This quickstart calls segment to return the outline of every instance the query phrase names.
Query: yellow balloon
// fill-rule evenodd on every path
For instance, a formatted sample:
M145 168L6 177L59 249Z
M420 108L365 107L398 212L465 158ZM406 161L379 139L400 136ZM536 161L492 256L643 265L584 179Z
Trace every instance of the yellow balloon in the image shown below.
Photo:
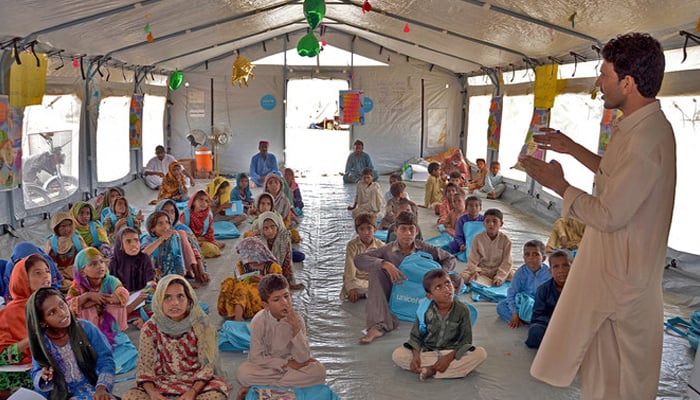
M240 88L244 83L248 88L248 83L249 79L253 79L254 75L252 71L255 68L246 57L239 55L235 60L232 67L232 76L231 81L233 87L237 81Z

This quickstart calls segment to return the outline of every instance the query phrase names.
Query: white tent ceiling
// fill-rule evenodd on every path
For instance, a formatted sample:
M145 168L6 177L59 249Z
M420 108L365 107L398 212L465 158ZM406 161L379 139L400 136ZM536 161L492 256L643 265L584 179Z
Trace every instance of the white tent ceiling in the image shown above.
M678 31L694 31L700 9L698 0L576 0L488 0L370 0L374 10L363 15L361 8L363 0L327 0L326 24L328 28L365 39L392 51L439 66L456 73L478 73L481 67L524 67L524 57L546 62L549 56L567 62L573 61L572 51L588 59L597 58L593 45L599 46L618 34L633 31L650 32L667 49L682 47L684 39ZM162 0L137 1L24 0L3 2L0 18L0 42L6 43L17 37L20 45L36 40L39 45L38 50L53 51L63 50L63 56L111 57L110 63L137 66L153 66L157 69L169 70L191 68L223 55L306 29L302 0L210 0L206 1ZM149 23L155 40L147 43L144 27ZM568 19L575 11L574 26ZM403 32L406 24L410 25L410 33Z

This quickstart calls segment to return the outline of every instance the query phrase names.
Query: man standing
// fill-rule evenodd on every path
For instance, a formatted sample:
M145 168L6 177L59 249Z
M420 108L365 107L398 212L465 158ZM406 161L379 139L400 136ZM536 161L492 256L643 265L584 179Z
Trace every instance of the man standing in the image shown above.
M373 170L373 181L378 181L378 173L374 168L373 164L369 155L363 151L364 145L362 141L358 139L354 143L354 152L349 155L347 160L343 179L344 183L357 183L361 178L361 171L365 168L369 168Z
M158 145L155 150L156 156L149 161L144 169L143 178L146 185L153 190L158 190L161 186L163 177L167 174L170 163L178 161L171 155L166 154L164 146ZM194 186L195 182L193 178L187 170L183 169L183 173L189 180L190 186Z
M265 179L268 175L273 173L282 177L275 155L268 152L269 141L261 140L258 145L259 153L252 157L250 165L250 180L259 187L263 187L264 185Z
M655 399L657 391L663 342L663 313L662 276L675 195L676 161L674 133L656 98L663 79L665 63L661 45L647 34L630 33L609 41L602 50L603 63L596 84L603 94L605 109L619 108L625 116L614 126L613 134L603 157L589 151L563 134L547 129L545 134L534 136L541 148L571 155L595 173L596 192L593 196L568 184L558 161L546 162L529 157L520 158L527 173L544 186L552 189L563 198L562 217L576 218L587 226L570 274L540 348L531 367L532 376L556 386L567 386L572 382L580 366L581 399Z

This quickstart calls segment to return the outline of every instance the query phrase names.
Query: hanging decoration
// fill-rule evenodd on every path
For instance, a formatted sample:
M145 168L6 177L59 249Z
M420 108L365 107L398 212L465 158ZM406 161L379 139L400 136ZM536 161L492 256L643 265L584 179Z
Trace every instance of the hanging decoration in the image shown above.
M318 55L322 49L318 39L312 31L318 26L325 15L326 9L325 0L304 0L304 4L303 8L305 17L310 28L309 32L298 41L297 48L297 53L303 57L314 57ZM325 29L322 25L321 32L322 36L325 30Z
M184 75L181 71L177 70L171 74L169 78L168 85L169 89L174 91L178 89L182 84L184 81Z
M577 12L573 12L568 18L568 20L571 24L572 29L576 28L575 27L575 17L577 16Z
M18 187L22 180L21 167L21 158L21 137L23 122L24 108L20 107L11 107L9 98L5 95L0 95L0 191L12 190Z
M696 25L695 30L696 32L700 32L700 18L698 18L698 21Z
M146 13L145 16L145 20L146 18L147 22L144 28L144 32L147 34L146 39L150 44L154 41L154 37L151 30L150 24L148 21L150 18L150 13Z
M403 29L403 30L405 33L409 33L410 32L410 28L408 23L406 23Z
M14 107L22 107L32 105L41 105L45 91L48 60L47 54L37 53L31 54L25 51L18 51L19 64L17 61L13 62L10 68L9 79L9 106Z
M364 113L364 93L361 91L355 90L339 91L339 119L341 124L345 124L364 125L365 120Z
M622 111L616 108L612 109L604 109L603 116L601 120L600 129L598 148L598 155L603 156L606 150L611 137L613 135L615 122L622 116Z
M142 129L143 107L144 96L142 95L133 94L131 100L129 118L129 139L130 149L140 149L142 145Z
M238 82L240 88L244 83L247 88L248 86L248 81L254 78L254 75L252 71L255 68L245 56L238 55L234 61L232 68L232 81L231 79L232 86L235 86L235 83Z
M362 6L362 10L363 14L371 11L372 9L372 7L368 0L364 0L364 2Z
M79 68L80 66L80 64L78 58L75 56L73 56L72 62L72 66L75 68Z

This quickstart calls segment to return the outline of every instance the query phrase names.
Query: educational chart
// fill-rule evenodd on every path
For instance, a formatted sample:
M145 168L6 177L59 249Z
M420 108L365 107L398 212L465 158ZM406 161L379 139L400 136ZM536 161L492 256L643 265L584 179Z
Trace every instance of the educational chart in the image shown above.
M503 96L492 96L489 112L487 138L487 145L488 150L493 150L498 151L499 149L500 141L501 125L503 106Z
M551 113L551 109L543 109L535 108L533 112L533 116L525 139L525 143L522 147L519 156L531 156L539 159L544 160L545 156L545 151L537 147L537 143L533 139L533 135L536 135L540 133L540 128L548 127ZM519 161L511 168L523 171L524 170Z
M21 180L21 134L23 118L23 107L9 107L9 97L1 94L0 99L0 191L11 190L17 187Z
M602 156L605 152L608 144L613 133L613 127L618 118L622 117L622 112L617 109L605 109L603 115L600 126L600 131L598 149L598 155Z
M339 117L341 124L355 124L364 125L365 120L364 117L364 96L362 91L353 90L339 91Z
M132 95L130 107L129 136L130 149L140 149L142 145L142 132L143 110L143 103L144 95Z

